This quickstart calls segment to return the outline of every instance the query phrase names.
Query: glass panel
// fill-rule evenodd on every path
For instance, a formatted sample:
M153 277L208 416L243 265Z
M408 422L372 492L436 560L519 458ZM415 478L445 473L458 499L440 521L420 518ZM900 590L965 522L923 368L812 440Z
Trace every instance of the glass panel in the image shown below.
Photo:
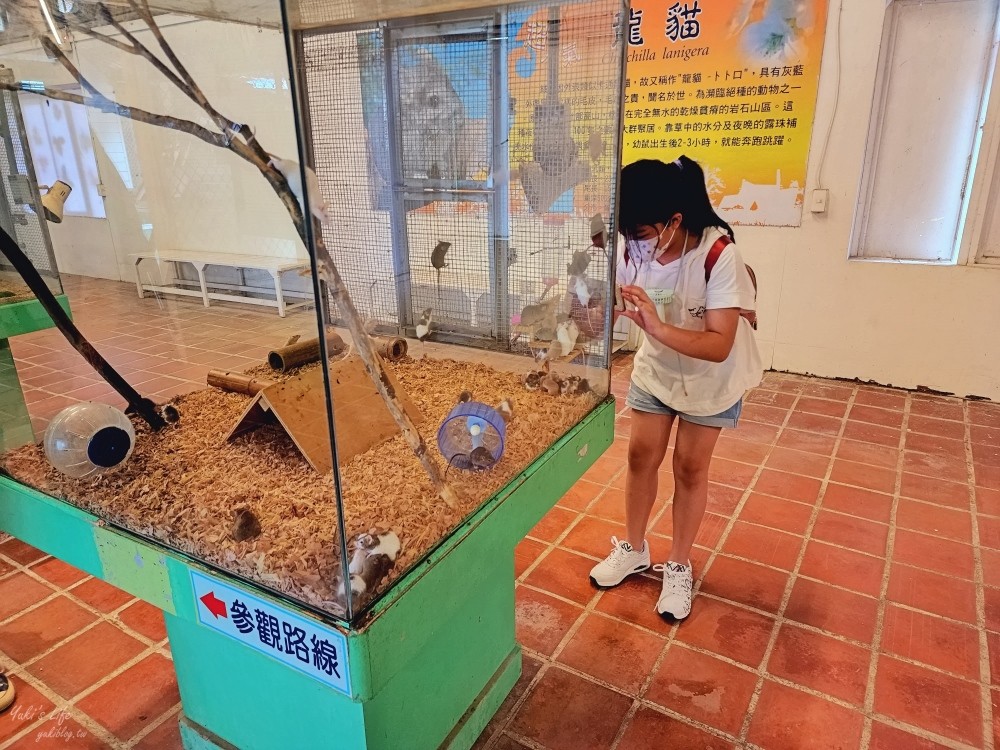
M374 145L388 143L388 125L385 104L384 73L385 60L380 32L333 32L301 35L299 42L301 85L308 92L309 104L306 112L313 137L309 149L322 196L337 196L337 200L327 200L328 250L342 272L352 298L363 315L381 325L398 319L394 288L395 271L392 250L392 230L388 210L392 196L388 188L388 156Z
M614 237L610 230L617 175L621 86L620 2L591 2L483 7L436 13L415 3L412 20L386 12L387 23L366 26L354 8L342 18L306 3L290 5L290 17L306 29L295 38L303 123L303 152L310 154L317 178L313 200L326 205L320 238L350 293L362 327L383 337L380 345L398 337L406 341L408 355L384 363L396 398L427 448L426 461L419 460L398 423L364 374L365 344L348 335L352 317L333 286L329 321L348 342L347 355L328 362L342 503L351 557L351 608L360 615L459 524L550 447L608 395L610 268Z
M5 446L0 462L14 477L116 524L315 608L346 618L347 611L333 590L334 573L343 557L331 460L330 424L317 345L309 352L282 351L294 337L304 350L319 334L311 260L275 184L292 188L284 193L293 207L302 191L286 37L279 27L258 25L260 17L280 18L279 0L246 4L239 18L211 19L210 3L189 5L190 15L142 17L119 5L112 25L95 13L95 3L78 0L55 25L72 27L73 45L64 53L50 40L48 57L26 43L0 48L0 60L20 85L24 110L44 113L32 121L49 125L72 112L72 136L60 140L58 155L33 154L37 171L72 183L74 195L81 193L94 163L100 171L102 212L69 211L52 234L56 257L73 269L65 285L76 324L130 388L115 389L54 329L11 338L9 350L0 349L0 404L7 441L7 410L19 408L4 351L11 351L35 433L22 447ZM38 4L19 0L9 32L17 39L49 33ZM289 403L290 376L312 374L319 384L301 403ZM156 405L129 404L130 389ZM271 359L299 369L282 373L269 366ZM31 258L44 271L45 256ZM81 96L96 106L80 109Z
M85 0L54 22L73 26L72 62L46 41L49 59L23 46L0 46L0 62L11 69L25 100L89 101L87 119L102 187L105 219L68 214L53 236L54 256L74 269L65 284L77 324L128 385L113 388L54 329L13 338L10 345L36 443L5 449L0 462L16 478L131 530L344 620L356 619L435 546L609 396L610 285L623 55L620 36L622 3L610 0L508 7L475 2L383 4L325 3L308 10L290 3L288 35L279 30L280 0L257 0L220 12L213 1L175 0L154 3L155 21L117 6L111 25ZM35 14L27 25L15 13L1 43L51 33L32 2L18 0L18 8Z

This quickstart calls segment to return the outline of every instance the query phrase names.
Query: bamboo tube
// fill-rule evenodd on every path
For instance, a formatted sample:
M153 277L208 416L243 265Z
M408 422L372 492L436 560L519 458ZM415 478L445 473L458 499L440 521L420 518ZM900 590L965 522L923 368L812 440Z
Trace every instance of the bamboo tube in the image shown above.
M226 391L240 393L253 396L268 386L273 385L274 381L251 377L241 373L217 370L210 370L207 375L207 385Z
M381 357L391 362L395 362L403 358L407 353L408 349L408 345L405 339L397 337L377 337L375 340L376 349Z
M268 363L271 368L283 373L291 369L320 359L319 338L314 338L276 349L268 353ZM342 338L334 332L328 332L326 338L328 351L332 353L343 351L346 347Z

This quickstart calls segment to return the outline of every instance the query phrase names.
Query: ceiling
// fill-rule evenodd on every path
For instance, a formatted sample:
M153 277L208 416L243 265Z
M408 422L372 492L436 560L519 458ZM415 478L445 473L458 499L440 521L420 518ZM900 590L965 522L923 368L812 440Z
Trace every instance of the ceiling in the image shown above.
M168 13L278 28L282 25L282 3L286 7L293 29L311 29L474 9L495 7L497 3L484 0L283 0L223 0L149 0L149 7L156 14ZM0 32L0 45L29 38L45 31L39 0L9 0L3 4L7 17L7 28ZM54 12L61 9L70 17L89 26L101 26L96 15L97 2L93 0L44 0ZM121 21L135 18L126 0L105 0L105 4Z

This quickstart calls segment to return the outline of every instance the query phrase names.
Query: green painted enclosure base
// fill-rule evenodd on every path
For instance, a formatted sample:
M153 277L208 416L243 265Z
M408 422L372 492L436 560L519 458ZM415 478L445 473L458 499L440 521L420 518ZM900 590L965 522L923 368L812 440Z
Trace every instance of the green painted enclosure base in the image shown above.
M514 651L499 669L462 720L441 745L441 750L468 750L473 746L516 683L521 674L522 667L521 648L517 645Z
M53 327L54 323L41 304L36 300L27 300L22 302L0 305L0 339L7 338ZM69 302L65 295L57 295L56 299L65 311L70 314Z
M0 529L163 609L183 707L186 750L235 747L241 750L284 750L288 748L330 748L344 750L468 750L514 684L520 669L520 652L515 639L514 547L612 443L616 405L608 398L466 520L426 558L406 573L364 619L351 625L320 620L338 628L348 639L342 665L351 679L347 695L257 649L202 624L191 573L195 572L249 593L292 615L317 621L316 615L281 597L209 567L178 552L106 524L93 515L0 476Z
M459 723L441 745L439 750L468 750L472 747L514 686L521 673L521 649L518 645L493 677ZM187 750L241 750L182 715L179 720L180 731L183 747ZM342 747L332 742L328 747L335 748Z
M241 750L218 737L206 729L192 722L182 715L179 720L180 731L183 747L187 750Z

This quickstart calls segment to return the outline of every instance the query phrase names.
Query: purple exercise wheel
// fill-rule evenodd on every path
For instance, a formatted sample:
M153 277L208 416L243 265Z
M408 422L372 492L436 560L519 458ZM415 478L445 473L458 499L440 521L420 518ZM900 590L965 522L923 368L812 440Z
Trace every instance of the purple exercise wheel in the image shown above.
M487 468L498 461L503 454L506 434L506 423L497 410L481 402L471 401L457 404L443 421L438 431L437 437L439 449L449 465L464 469ZM482 455L482 449L487 450L492 461L488 464L473 465L472 460L475 451Z

